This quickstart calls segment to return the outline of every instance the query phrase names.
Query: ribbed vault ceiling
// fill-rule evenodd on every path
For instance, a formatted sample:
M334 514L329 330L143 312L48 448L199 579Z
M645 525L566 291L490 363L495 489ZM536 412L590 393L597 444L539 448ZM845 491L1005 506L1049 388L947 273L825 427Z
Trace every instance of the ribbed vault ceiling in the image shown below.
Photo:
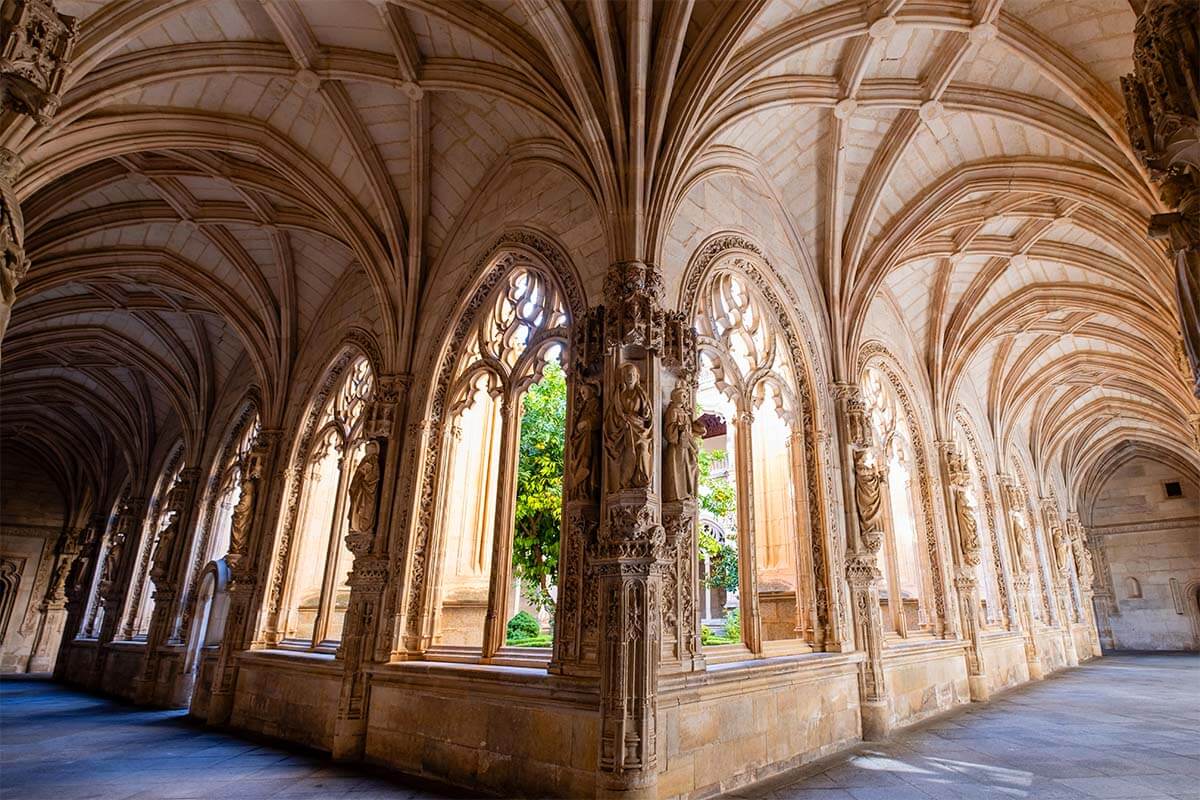
M1157 201L1123 134L1118 78L1130 69L1134 15L1125 0L941 0L874 2L767 0L671 2L266 0L57 2L82 22L63 106L48 128L11 115L0 120L0 144L22 156L19 184L32 262L4 342L2 435L65 482L102 492L106 476L127 467L139 482L162 435L180 435L193 448L234 370L250 370L270 416L279 417L296 362L337 288L358 279L374 294L386 364L406 369L418 302L464 214L503 164L524 158L555 164L586 188L607 229L607 260L662 258L672 214L700 181L717 174L736 174L769 201L797 243L797 253L772 256L821 293L834 375L848 375L858 347L885 313L906 325L939 413L947 420L968 391L986 415L1001 454L1013 437L1027 438L1034 461L1068 481L1132 441L1164 449L1195 465L1196 403L1182 371L1170 272L1162 249L1143 235Z

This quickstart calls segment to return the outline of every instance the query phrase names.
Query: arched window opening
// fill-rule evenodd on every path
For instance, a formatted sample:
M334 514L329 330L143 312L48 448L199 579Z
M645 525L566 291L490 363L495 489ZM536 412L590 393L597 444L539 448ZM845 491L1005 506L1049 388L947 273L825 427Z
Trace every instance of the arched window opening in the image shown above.
M884 580L880 595L881 610L892 631L903 638L920 631L931 631L935 615L931 602L934 590L928 550L922 546L920 533L925 527L919 487L918 463L913 442L913 433L896 389L886 375L877 367L868 367L864 374L862 389L864 403L877 443L880 447L887 502L883 518L884 532L881 564Z
M431 654L494 656L501 647L548 648L552 640L561 511L567 379L562 369L570 321L559 286L542 271L526 265L513 270L495 287L472 326L450 383L436 520ZM549 659L549 650L538 650L528 656Z
M727 397L716 388L712 357L702 354L697 406L705 430L698 455L698 500L701 518L698 546L700 563L699 572L703 596L701 637L704 645L741 644L739 588L740 584L737 471L734 459L734 430L730 422L736 416Z
M556 577L561 534L562 496L567 397L566 376L558 360L561 356L560 348L553 348L544 367L541 379L532 385L522 399L512 567L514 576L506 633L506 645L522 647L549 647L552 643L552 625L557 596ZM537 622L537 634L523 615L518 623L511 621L523 612Z
M287 612L283 628L285 645L313 649L333 649L340 640L350 591L347 581L354 560L345 542L348 520L346 506L350 480L366 452L366 442L362 435L362 426L374 386L374 377L368 359L360 356L349 364L320 411L308 451L298 455L302 465L299 477L302 483L289 580Z
M222 641L229 600L227 587L229 575L228 567L223 560L209 563L202 575L194 604L192 616L195 622L189 633L183 671L190 674L195 672L205 649L216 648Z
M1136 577L1130 576L1125 579L1125 593L1127 598L1132 599L1139 599L1143 597L1140 581Z
M124 632L127 639L143 640L147 637L154 606L154 589L150 575L151 567L160 536L171 521L173 514L167 507L166 499L184 466L178 449L167 461L154 490L143 525L142 544L139 551L137 571L134 584L135 589L130 597L127 620Z
M701 356L697 405L706 431L701 447L699 493L704 522L698 544L706 606L702 641L708 644L743 643L755 653L805 649L812 638L815 621L815 593L805 499L798 487L805 487L803 458L804 436L799 421L797 379L782 321L770 309L758 287L740 273L725 269L714 272L701 289L694 322ZM712 608L715 592L724 602Z
M190 550L191 563L185 597L180 613L178 636L187 628L189 638L194 622L195 594L202 570L211 562L221 560L228 554L234 510L240 500L243 470L248 461L251 449L261 430L259 414L248 404L228 431L223 447L214 462L204 494L202 521L196 527L198 533Z

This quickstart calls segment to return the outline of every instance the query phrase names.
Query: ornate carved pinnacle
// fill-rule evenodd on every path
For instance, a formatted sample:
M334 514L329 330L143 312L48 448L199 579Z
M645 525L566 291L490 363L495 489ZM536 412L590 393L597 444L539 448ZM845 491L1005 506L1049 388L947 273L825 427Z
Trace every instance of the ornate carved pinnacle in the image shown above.
M0 109L31 116L41 125L47 125L60 105L60 95L71 55L78 35L78 25L75 18L58 13L50 0L16 0L4 4L4 28L6 32L0 50Z

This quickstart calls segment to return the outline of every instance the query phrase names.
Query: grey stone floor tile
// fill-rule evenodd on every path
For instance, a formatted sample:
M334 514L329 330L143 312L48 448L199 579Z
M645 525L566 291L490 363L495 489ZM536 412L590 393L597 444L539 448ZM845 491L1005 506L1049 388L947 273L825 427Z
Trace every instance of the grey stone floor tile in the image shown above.
M1032 798L1047 800L1172 797L1200 800L1200 739L1195 732L1200 726L1200 660L1194 656L1164 655L1116 655L1004 694L984 706L969 706L958 713L897 733L886 742L867 743L840 757L829 758L823 771L799 770L789 787L773 782L773 796L832 786L844 788L853 795L891 797L886 790L897 786L882 778L863 778L869 767L931 797L951 799Z

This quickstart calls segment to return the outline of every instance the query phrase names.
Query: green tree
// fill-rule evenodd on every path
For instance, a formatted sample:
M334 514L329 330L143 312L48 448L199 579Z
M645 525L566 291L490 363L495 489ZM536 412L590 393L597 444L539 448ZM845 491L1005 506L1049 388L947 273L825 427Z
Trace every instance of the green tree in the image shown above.
M736 496L734 484L725 477L713 476L713 465L724 460L726 455L723 450L701 450L698 457L699 485L699 501L701 508L723 521L732 517L736 512ZM709 556L710 571L705 580L706 586L731 592L738 590L738 555L736 550L727 543L720 542L705 529L701 529L698 539L700 550Z
M712 475L713 464L723 461L726 455L724 450L706 450L701 448L698 455L699 489L699 499L701 508L709 512L718 519L724 520L732 516L736 510L736 498L734 486L726 477L716 477Z
M550 584L557 570L559 551L566 406L566 385L564 372L556 362L546 364L542 380L531 387L525 395L520 439L513 558L514 572L521 582L523 594L538 609L553 610L553 600L549 592Z

